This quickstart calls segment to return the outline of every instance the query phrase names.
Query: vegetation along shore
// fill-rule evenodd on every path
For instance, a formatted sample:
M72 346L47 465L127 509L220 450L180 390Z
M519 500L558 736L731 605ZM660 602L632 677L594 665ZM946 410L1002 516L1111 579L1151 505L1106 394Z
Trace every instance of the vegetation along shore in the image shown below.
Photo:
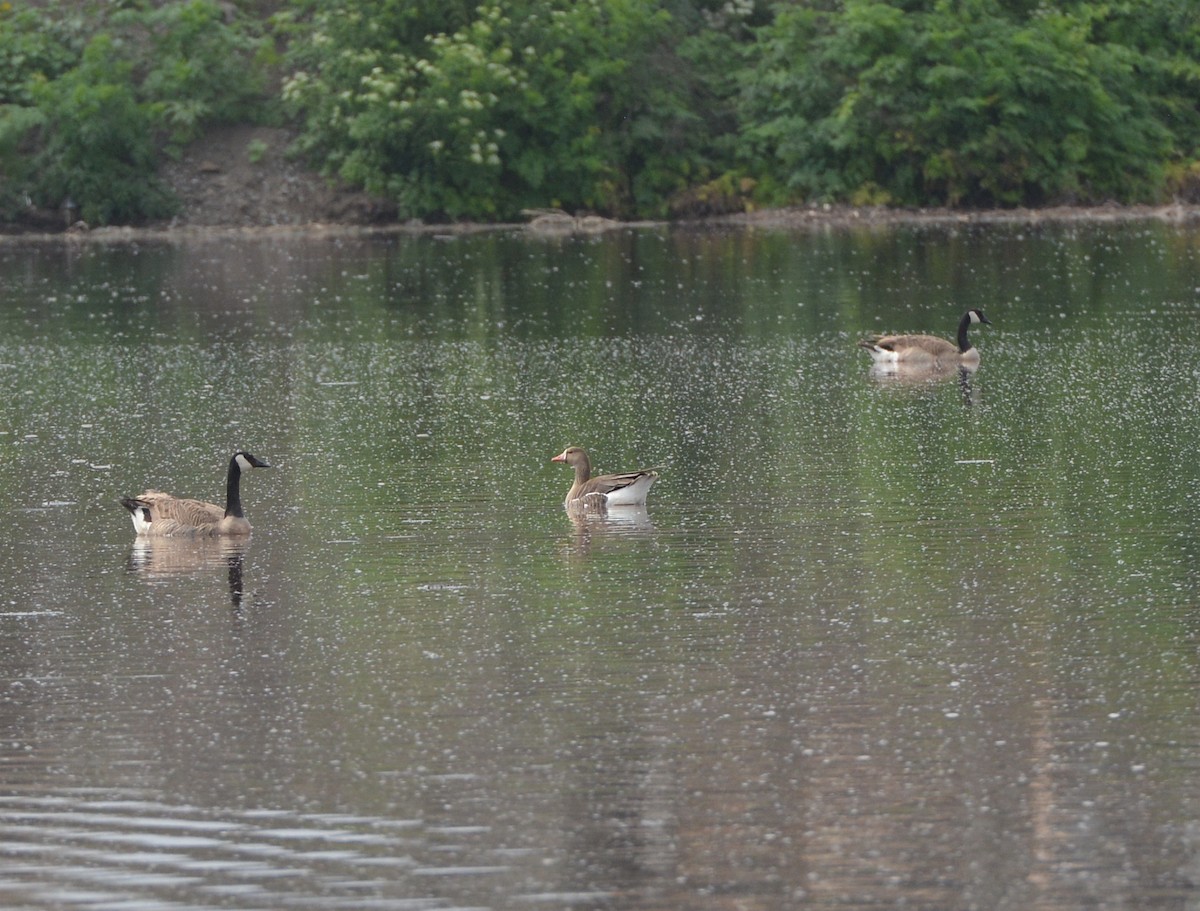
M1040 3L1023 0L676 0L444 0L398 4L375 0L73 0L53 3L0 1L0 226L8 233L114 228L452 225L536 222L548 230L600 229L609 221L715 219L767 223L898 218L1121 217L1190 218L1200 195L1200 9L1190 0Z

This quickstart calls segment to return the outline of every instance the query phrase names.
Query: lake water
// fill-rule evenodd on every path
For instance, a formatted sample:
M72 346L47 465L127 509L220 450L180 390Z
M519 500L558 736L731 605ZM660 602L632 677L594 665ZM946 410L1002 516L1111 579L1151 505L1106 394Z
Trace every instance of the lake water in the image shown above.
M1200 358L1193 341L1200 307L1200 228L1138 221L1132 224L690 231L651 228L564 239L503 232L458 236L234 236L176 241L0 244L0 464L9 532L0 541L0 906L16 909L839 909L1186 909L1200 906ZM229 454L243 447L276 466L244 476L242 494L255 534L243 543L139 541L117 499L151 486L219 501ZM875 330L952 331L966 307L983 307L994 325L973 331L983 360L978 373L933 381L873 376L856 339ZM562 508L570 473L548 460L571 442L588 447L599 470L660 469L647 509L573 517Z

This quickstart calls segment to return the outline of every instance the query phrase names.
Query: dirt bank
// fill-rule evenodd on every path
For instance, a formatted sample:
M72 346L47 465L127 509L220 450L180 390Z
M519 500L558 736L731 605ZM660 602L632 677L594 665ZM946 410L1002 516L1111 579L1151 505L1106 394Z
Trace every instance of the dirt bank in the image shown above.
M341 187L298 163L287 153L293 137L288 131L274 128L245 126L216 129L188 147L180 158L164 167L161 175L182 203L178 216L162 228L271 227L322 224L368 225L394 220L394 209L364 193Z

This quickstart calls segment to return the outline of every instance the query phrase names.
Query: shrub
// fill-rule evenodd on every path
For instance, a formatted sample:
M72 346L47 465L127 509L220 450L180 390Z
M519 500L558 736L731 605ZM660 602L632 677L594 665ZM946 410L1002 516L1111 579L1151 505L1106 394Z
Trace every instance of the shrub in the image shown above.
M154 177L157 154L153 131L154 118L149 106L138 101L131 78L131 67L109 37L100 35L89 43L78 66L54 80L38 80L31 85L36 108L41 112L43 140L36 158L37 185L34 189L36 203L56 208L69 198L79 206L81 218L92 223L126 222L169 215L173 204L166 190Z
M172 143L181 144L195 138L204 126L255 119L263 107L265 84L264 62L271 57L270 45L241 20L226 23L222 8L212 0L189 0L179 3L171 3L146 11L124 11L113 16L112 27L127 35L125 43L134 53L139 97L152 104Z
M900 6L875 0L847 0L838 14L803 6L787 7L761 32L742 82L750 156L778 173L778 191L791 197L846 199L858 194L909 204L945 203L978 205L1145 198L1156 193L1171 140L1138 73L1141 55L1126 45L1095 38L1096 11L1086 4L1066 11L981 0L925 0Z
M222 8L211 0L189 0L162 4L83 5L53 20L0 3L0 174L5 178L0 193L0 212L19 213L30 202L55 209L68 198L79 204L82 218L93 223L133 222L162 217L173 211L174 202L155 174L162 153L195 137L205 125L254 118L263 106L263 66L270 47L241 20L226 21Z
M525 207L556 206L628 215L663 206L666 195L684 184L702 124L689 105L690 66L673 51L672 19L654 0L519 0L489 3L469 11L452 4L448 14L458 27L443 32L418 8L314 2L311 17L297 35L290 58L297 69L284 85L284 97L304 123L301 147L329 172L394 199L406 215L488 218L512 217Z

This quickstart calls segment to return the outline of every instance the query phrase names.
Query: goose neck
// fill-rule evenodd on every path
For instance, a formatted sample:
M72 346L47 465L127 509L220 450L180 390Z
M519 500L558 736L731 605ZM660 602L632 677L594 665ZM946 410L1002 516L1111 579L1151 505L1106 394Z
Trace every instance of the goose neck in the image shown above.
M241 471L236 456L230 461L227 477L226 506L225 517L245 518L240 497L240 483Z
M966 353L972 346L968 336L968 331L971 324L971 317L969 312L962 317L959 324L957 336L958 345L960 353Z
M575 478L575 484L580 485L585 484L591 477L590 462L586 454L581 454L574 464Z

